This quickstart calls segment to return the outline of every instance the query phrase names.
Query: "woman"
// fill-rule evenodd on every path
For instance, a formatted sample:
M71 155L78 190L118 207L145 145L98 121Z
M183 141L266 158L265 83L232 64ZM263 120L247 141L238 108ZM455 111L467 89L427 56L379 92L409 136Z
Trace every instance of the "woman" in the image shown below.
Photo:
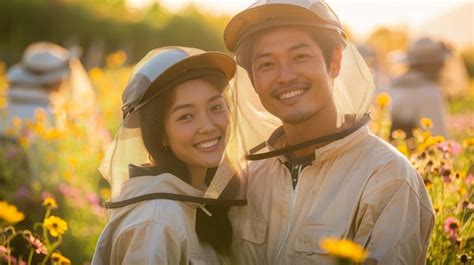
M112 201L105 206L111 209L110 220L98 241L92 264L228 264L232 231L227 214L229 206L245 204L245 200L239 200L240 183L235 165L229 152L225 153L226 145L232 141L230 130L230 113L224 95L225 90L234 74L236 66L232 58L224 54L183 47L166 47L152 51L138 63L123 94L123 105L124 121L101 166L101 172L112 186Z

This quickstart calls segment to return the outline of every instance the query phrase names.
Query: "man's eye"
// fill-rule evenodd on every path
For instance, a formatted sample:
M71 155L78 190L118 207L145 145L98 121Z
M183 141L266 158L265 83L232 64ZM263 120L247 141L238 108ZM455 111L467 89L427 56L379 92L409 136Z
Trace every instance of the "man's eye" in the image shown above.
M189 120L193 118L194 117L190 114L186 114L179 116L177 120L180 121Z
M257 69L259 70L263 70L270 69L272 67L273 67L274 64L271 62L266 62L259 64Z
M300 61L305 59L309 57L311 57L307 54L299 54L297 55L293 58L297 61Z

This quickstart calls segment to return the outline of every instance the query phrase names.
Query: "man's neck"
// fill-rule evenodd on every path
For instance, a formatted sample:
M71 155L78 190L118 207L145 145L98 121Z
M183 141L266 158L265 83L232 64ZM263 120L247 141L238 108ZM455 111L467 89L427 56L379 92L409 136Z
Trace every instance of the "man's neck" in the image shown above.
M293 145L339 132L341 128L338 125L337 111L335 105L327 106L307 120L301 123L295 124L289 124L285 123L283 124L285 132L289 145ZM327 143L323 143L311 146L293 153L297 157L302 157L314 153L314 149L329 144Z

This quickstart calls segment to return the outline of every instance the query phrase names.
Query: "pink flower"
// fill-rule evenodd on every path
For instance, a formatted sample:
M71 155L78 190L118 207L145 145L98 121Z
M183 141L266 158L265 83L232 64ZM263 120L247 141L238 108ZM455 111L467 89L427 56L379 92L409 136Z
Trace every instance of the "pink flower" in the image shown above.
M438 149L439 149L444 152L447 153L454 155L458 155L462 152L462 148L461 145L456 142L452 140L450 140L437 144Z
M457 230L458 230L460 226L459 222L456 218L452 217L448 217L445 221L444 228L445 232L447 233L450 238L456 238L457 236Z
M10 249L9 249L4 246L1 246L0 244L0 256L5 255L9 255L10 251Z
M54 198L54 196L50 193L46 191L44 191L41 196L42 200L46 199L47 198Z
M470 186L474 184L474 176L473 174L469 174L465 179L466 180L464 180L467 185Z
M20 200L26 198L28 198L31 194L31 193L28 187L24 186L21 186L17 191L15 194L16 199Z
M35 246L35 252L38 254L42 254L46 255L47 254L47 250L44 244L37 238L36 238L32 235L28 235L27 240L34 248Z
M98 196L94 193L87 193L86 196L87 201L91 204L94 205L100 205L100 197Z

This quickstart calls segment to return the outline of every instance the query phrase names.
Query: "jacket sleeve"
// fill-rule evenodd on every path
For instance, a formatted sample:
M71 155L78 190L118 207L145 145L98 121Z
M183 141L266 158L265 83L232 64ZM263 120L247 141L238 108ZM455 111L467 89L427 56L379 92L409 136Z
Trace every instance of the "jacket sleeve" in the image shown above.
M434 225L434 217L431 205L428 198L419 196L427 196L426 192L422 186L421 188L425 193L417 191L405 179L394 179L379 186L363 196L360 207L358 221L359 225L355 235L355 242L364 245L369 252L369 257L366 264L425 264L426 255L429 242L430 235ZM387 174L396 173L392 170L383 170L379 174L384 174L387 176L374 176L375 178L388 179ZM415 172L413 177L417 177Z
M187 243L184 234L177 231L169 226L154 222L144 222L128 228L119 236L115 245L117 256L115 259L119 264L141 264L145 265L160 264L178 264L187 265L189 261L188 254Z

